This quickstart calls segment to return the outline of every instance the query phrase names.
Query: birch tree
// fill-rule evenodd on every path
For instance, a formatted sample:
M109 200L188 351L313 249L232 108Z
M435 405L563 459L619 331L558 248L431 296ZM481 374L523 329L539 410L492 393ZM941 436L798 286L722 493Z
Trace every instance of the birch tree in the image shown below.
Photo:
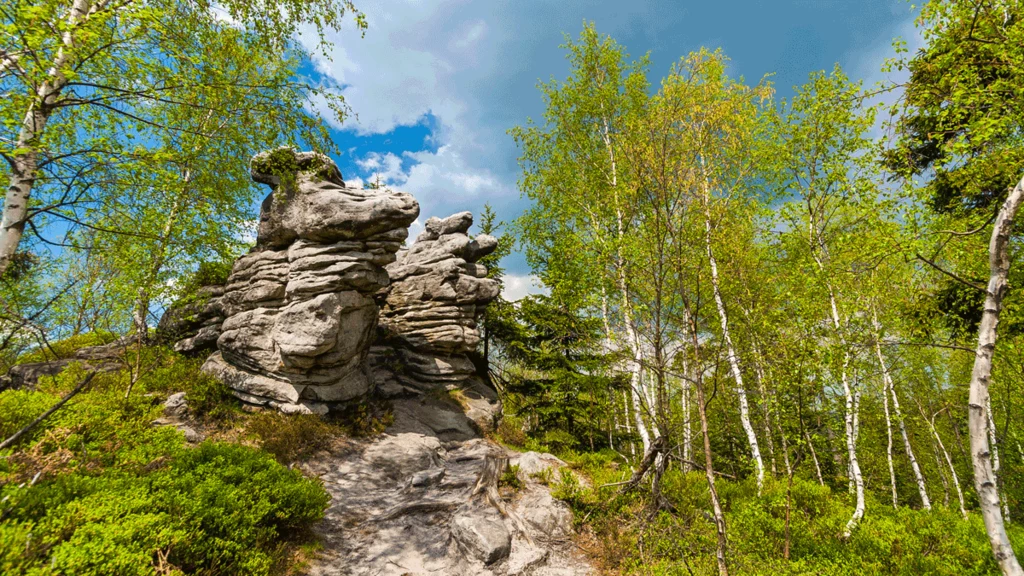
M888 163L908 177L926 175L923 191L947 231L965 226L974 233L944 233L939 253L947 253L974 241L975 235L991 226L987 249L987 287L965 282L956 269L950 270L934 265L951 281L982 291L983 297L967 403L974 482L994 557L1004 574L1023 574L1006 533L988 432L989 388L1000 317L1003 310L1012 255L1013 224L1024 192L1024 148L1020 139L1024 122L1024 83L1024 6L1013 0L979 3L963 1L927 2L918 21L926 46L910 58L898 58L892 65L910 70L903 103L893 124L897 142L887 156Z
M700 209L703 247L707 260L713 296L723 343L738 402L740 422L745 433L759 488L763 485L765 468L757 435L751 420L749 404L737 347L734 341L716 252L721 241L717 237L727 235L724 215L744 211L744 205L753 193L752 185L760 158L757 145L762 127L762 105L771 98L772 90L768 84L750 88L725 76L725 57L721 53L704 50L685 57L663 82L662 93L667 98L685 99L683 104L677 105L679 134L691 166L691 201Z
M848 316L857 306L843 310L843 277L849 281L853 267L849 259L860 251L850 245L876 193L872 179L873 160L866 134L873 121L874 111L859 106L859 87L849 81L838 67L831 74L815 73L786 107L784 124L781 129L787 148L787 155L783 164L788 174L789 190L795 197L784 210L791 234L803 236L802 253L806 254L820 288L838 359L835 367L845 402L843 410L849 480L855 497L855 509L845 529L848 536L865 512L864 482L857 451L859 387L851 377L854 354L848 335L849 329Z
M249 39L246 47L270 55L304 51L290 40L300 27L309 26L322 41L325 30L338 28L346 14L354 14L360 27L366 21L348 0L289 0L285 2L228 0L215 5L227 18L219 16L209 0L174 2L167 0L16 0L0 10L0 95L0 152L10 168L1 175L6 190L0 227L0 275L4 274L16 255L27 227L44 243L63 243L45 236L45 219L56 219L61 225L94 226L83 208L102 199L103 192L111 190L99 176L113 171L139 170L149 155L138 151L154 133L159 139L187 134L190 128L176 125L166 114L167 107L203 108L217 115L226 111L194 98L197 89L237 96L245 98L244 86L254 93L281 87L281 78L244 76L212 78L194 70L202 64L208 41L221 32ZM340 112L341 99L316 87L289 78L284 82L306 96L317 94ZM160 232L130 231L142 237L157 238Z
M517 221L528 259L544 270L544 280L553 290L585 294L583 306L599 307L606 320L608 343L623 353L630 380L630 399L635 426L646 452L651 449L655 409L650 401L653 397L643 377L644 349L633 299L631 252L635 246L636 189L628 180L629 171L621 166L622 147L630 121L647 103L646 59L628 63L623 48L588 24L577 42L568 39L565 45L572 72L564 82L553 81L540 86L546 103L544 125L528 124L510 131L522 150L522 189L535 205ZM596 286L604 287L598 303L590 289Z

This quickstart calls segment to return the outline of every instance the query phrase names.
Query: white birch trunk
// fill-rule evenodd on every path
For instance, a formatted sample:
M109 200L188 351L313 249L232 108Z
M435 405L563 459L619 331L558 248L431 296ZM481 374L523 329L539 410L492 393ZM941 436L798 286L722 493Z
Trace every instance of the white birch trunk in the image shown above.
M960 484L953 462L948 452L945 448L940 436L934 423L934 416L928 423L937 443L937 444L943 455L946 463L950 471L953 483L956 490L962 515L966 520L967 514L963 493Z
M885 357L880 347L881 331L881 326L877 319L876 311L872 309L872 319L875 332L875 344L876 352L882 371L884 385L887 389L885 396L887 433L889 438L889 458L890 474L893 479L893 489L894 507L896 500L896 494L892 458L892 435L890 419L888 408L888 397L892 398L893 406L900 429L906 453L911 465L923 507L927 510L931 510L931 504L927 492L926 484L911 445L899 404L894 385Z
M847 441L849 476L855 492L855 509L845 528L844 536L849 537L853 529L863 516L865 508L864 486L856 449L857 432L855 420L856 400L848 375L848 370L851 359L849 348L844 337L834 288L826 276L825 283L829 298L832 323L843 349L843 362L841 372L841 381L845 398L845 409L844 422ZM808 228L811 254L823 276L826 272L823 260L816 252L820 248L824 256L828 255L824 243L819 234L815 222L813 212L809 210L809 219Z
M711 238L711 223L710 192L705 178L703 192L705 219L705 246L710 265L713 293L719 318L731 372L735 383L735 390L738 397L741 424L746 434L751 455L756 468L758 493L763 489L764 465L755 431L750 421L749 406L737 355L730 335L727 314L721 294L717 263L712 247ZM704 161L701 157L701 166L704 171Z
M857 455L856 443L857 433L855 424L856 416L856 399L848 378L848 368L851 360L849 351L846 345L845 338L841 337L841 343L844 349L844 357L841 372L841 380L846 401L844 421L847 441L849 474L854 486L855 494L855 509L845 528L844 534L847 538L863 516L865 508L864 485ZM830 289L830 297L834 324L838 333L841 329L835 298Z
M817 477L820 487L825 485L819 461L816 455L816 452L813 445L812 438L809 433L805 429L805 434L808 445L812 458L814 464Z
M619 287L622 297L622 309L625 327L629 336L633 354L629 365L631 395L634 411L635 423L643 445L645 455L649 452L651 445L651 437L643 418L645 410L644 405L646 395L643 390L641 377L642 363L642 350L639 337L633 325L622 253L622 242L624 238L624 227L622 211L619 202L617 184L617 163L611 140L609 124L607 118L603 118L603 139L609 158L611 173L609 184L612 189L615 202L617 234L617 245L616 270Z
M894 509L898 509L898 496L893 458L893 436L891 418L889 406L889 386L888 379L884 375L886 370L883 367L883 404L887 438L887 461L890 478L892 503ZM881 358L880 349L876 340L876 349L879 353L880 361L884 363Z
M982 319L979 326L977 349L970 384L968 408L970 440L975 483L979 504L995 559L1005 575L1022 576L1024 572L1015 555L1009 540L1000 508L1000 500L991 458L987 430L987 410L993 355L997 337L997 329L1003 298L1007 289L1007 279L1010 263L1008 248L1013 221L1024 197L1024 178L1010 192L999 212L993 227L989 248L989 260L990 274Z
M905 449L913 471L922 502L922 506L927 510L931 510L931 504L927 492L926 484L920 467L913 451L909 438L904 417L901 411L898 396L895 390L894 383L890 380L889 387L896 419L899 426Z
M996 427L991 406L991 397L989 397L986 407L988 426L989 439L992 449L992 454L993 476L996 478L997 486L1000 492L1004 519L1008 524L1010 521L1008 504L1005 493L999 481L1000 473L1000 462L998 444L996 433Z
M74 0L68 15L67 27L61 35L61 45L56 52L46 78L35 91L35 97L24 115L14 147L10 177L4 201L3 213L0 217L0 277L2 277L13 260L27 224L30 198L39 167L39 146L54 107L68 81L64 73L65 67L69 65L75 46L75 30L92 14L104 8L109 0ZM6 66L15 65L11 60Z
M755 344L754 349L756 354L754 367L755 371L755 376L761 397L764 425L764 433L770 457L773 477L777 477L778 472L777 467L777 461L774 444L772 430L770 414L771 403L769 398L765 381L765 376L761 362L761 354Z

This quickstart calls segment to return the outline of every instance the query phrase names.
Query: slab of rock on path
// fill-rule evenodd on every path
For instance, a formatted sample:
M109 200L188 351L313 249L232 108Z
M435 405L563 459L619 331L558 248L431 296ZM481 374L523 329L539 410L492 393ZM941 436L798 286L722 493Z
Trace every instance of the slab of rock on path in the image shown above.
M572 543L572 514L566 505L552 497L548 488L526 472L565 466L552 455L514 453L483 438L443 442L436 435L399 431L410 427L399 413L394 427L378 439L356 443L346 455L317 459L302 466L306 472L320 477L333 499L324 519L316 528L324 547L307 569L308 576L579 576L596 573ZM486 461L505 458L519 466L523 487L504 503L505 515L483 493L472 495Z

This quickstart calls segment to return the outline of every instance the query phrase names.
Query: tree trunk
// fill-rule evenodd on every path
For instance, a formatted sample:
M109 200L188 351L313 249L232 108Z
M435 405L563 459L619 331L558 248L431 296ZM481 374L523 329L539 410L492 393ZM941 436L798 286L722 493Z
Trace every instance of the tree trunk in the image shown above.
M844 336L834 288L828 278L823 258L827 258L827 249L815 222L813 211L809 211L808 236L812 257L823 276L825 287L828 293L832 323L843 351L843 361L841 373L841 381L845 398L845 411L844 420L847 442L849 476L856 496L855 509L845 529L844 536L848 537L863 515L865 507L863 479L857 456L857 429L856 416L857 400L849 380L848 371L851 360L849 347ZM820 248L821 255L817 254Z
M844 419L846 430L849 468L849 472L855 488L855 509L846 526L844 534L847 538L863 516L865 508L864 485L857 455L856 444L857 432L855 426L855 417L856 401L848 379L848 366L851 361L849 351L845 349L845 338L844 341L844 357L841 375L842 384L846 398L846 411ZM835 310L834 299L833 297L833 310ZM838 329L838 317L837 320L837 331Z
M992 455L993 475L996 479L998 492L1000 492L1004 519L1008 524L1010 521L1008 504L1006 497L1000 478L1000 462L996 429L991 406L991 400L989 396L989 400L986 406L986 410L988 418L988 427L989 439L992 449Z
M717 534L717 544L716 555L720 576L728 576L728 569L726 560L727 540L726 524L723 510L716 489L713 463L711 453L710 435L706 411L706 402L702 382L702 378L698 376L696 385L697 393L698 413L701 423L701 429L703 442L704 462L705 473L711 498Z
M726 524L724 514L715 485L715 474L711 452L710 435L706 409L707 405L704 392L702 375L700 371L700 347L696 319L687 311L686 318L689 322L690 336L697 366L695 370L695 385L697 396L698 414L701 424L704 459L704 468L712 504L717 534L717 540L716 557L720 576L728 576L728 569L726 560L727 542Z
M823 486L825 485L819 461L816 455L813 443L812 438L809 433L805 431L805 434L808 445L815 467L817 478L819 482L819 485Z
M898 399L887 363L880 346L881 332L881 326L877 319L876 311L872 308L872 317L875 333L875 344L876 352L882 371L884 385L887 390L883 392L884 396L885 412L889 445L889 459L890 473L893 483L893 490L894 508L896 504L895 476L893 471L892 454L892 434L888 404L889 397L891 397L907 455L914 473L923 508L930 511L931 505L927 492L926 484L912 448L900 408Z
M927 492L926 483L919 465L912 448L897 394L894 387L894 383L890 380L889 387L895 414L900 430L906 452L911 465L922 501L922 506L926 509L931 510L931 505Z
M773 478L777 477L778 473L776 456L773 437L770 413L771 403L765 382L765 376L761 361L761 355L759 350L755 344L755 360L754 364L755 376L760 394L762 407L764 428L763 433L766 440L770 459Z
M101 0L94 6L92 0L74 0L68 15L68 26L61 35L61 47L57 50L45 79L36 90L34 98L24 116L14 148L16 152L12 154L12 169L5 198L3 213L0 219L0 278L6 273L17 251L27 223L29 202L37 174L40 151L39 147L52 112L62 91L68 82L64 72L70 61L75 45L74 30L94 11L101 9L107 4L107 0Z
M934 423L934 414L930 420L926 418L922 410L922 417L924 417L929 425L931 431L950 471L953 483L959 500L960 510L964 518L968 518L963 494L955 468L954 464L948 452L945 448L940 436Z
M1007 278L1010 266L1009 243L1013 221L1024 197L1024 178L1012 190L1000 210L995 221L989 247L990 280L988 284L983 313L978 332L978 344L970 382L969 401L969 428L975 483L980 507L994 556L1004 575L1022 576L1024 572L1014 553L1005 528L996 481L993 471L987 430L988 422L987 410L993 355L997 337L997 329L1003 298L1007 289Z
M633 354L629 367L631 392L636 426L642 442L645 455L651 448L650 434L644 420L644 403L647 395L644 391L641 375L642 365L642 350L639 336L633 324L624 267L625 261L622 252L622 245L625 235L622 211L619 205L617 182L617 165L607 119L603 119L604 127L603 138L608 153L611 170L611 178L609 183L614 193L616 216L616 231L617 237L616 274L622 298L622 311Z
M728 318L721 293L716 259L713 250L711 240L711 221L710 192L705 178L703 193L705 224L705 247L710 266L713 292L731 372L735 383L735 389L738 399L741 424L746 434L750 452L756 468L758 492L762 490L764 475L764 465L755 431L750 420L749 406L738 358L729 330ZM704 161L701 157L702 171L704 168Z
M893 438L891 418L889 406L889 386L888 379L884 377L885 370L883 367L883 407L886 426L887 442L887 461L891 487L892 504L894 509L898 509L898 496L895 472L893 458ZM880 361L882 361L880 351L876 338L876 349L879 353Z
M682 455L683 463L682 468L684 473L688 472L692 469L689 463L692 459L692 435L690 393L691 384L690 377L689 363L684 363L684 377L682 385L681 396L682 423L683 427L682 434Z

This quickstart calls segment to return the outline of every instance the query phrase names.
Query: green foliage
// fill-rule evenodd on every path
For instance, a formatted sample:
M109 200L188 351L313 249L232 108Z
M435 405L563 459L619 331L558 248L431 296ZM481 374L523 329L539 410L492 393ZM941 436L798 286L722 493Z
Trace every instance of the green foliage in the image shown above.
M519 476L520 470L519 465L509 465L503 472L498 482L499 486L507 488L514 492L521 490L524 486L522 481Z
M739 574L818 574L841 575L879 574L990 574L997 570L990 553L981 517L975 513L966 522L957 511L940 507L930 512L902 507L896 511L872 499L869 505L872 512L848 540L841 537L852 507L847 496L797 476L790 492L790 560L785 559L787 488L785 481L769 481L759 497L753 479L740 482L721 479L716 483L725 510L729 536L729 570ZM650 524L631 520L642 512L640 497L611 495L616 488L585 488L570 474L553 492L572 506L577 518L587 517L586 523L602 546L598 556L623 574L686 574L688 567L695 574L716 574L718 569L714 559L716 543L715 527L711 520L704 473L669 470L663 478L662 491L674 510L657 514ZM594 485L619 480L621 472L606 459L573 462L574 467L588 472ZM1024 531L1014 525L1010 536L1016 540L1024 540ZM636 554L637 540L643 538L644 556Z
M584 441L593 446L605 443L607 424L604 408L610 402L617 388L617 379L605 375L612 358L599 352L600 321L574 313L551 298L543 296L528 296L517 303L513 316L491 326L491 334L501 346L503 356L515 364L516 370L507 372L504 384L507 410L529 421L529 435L543 444L563 449L578 448ZM510 434L510 440L518 441L517 434Z
M227 260L216 260L214 261L206 261L200 262L195 273L188 280L187 285L192 291L203 286L216 285L222 285L226 284L232 268L233 261Z
M329 498L318 483L280 465L271 454L250 447L209 441L194 448L186 447L181 433L173 428L150 425L162 410L158 399L138 392L126 399L116 373L98 375L92 385L26 435L16 446L0 453L0 571L5 574L270 574L287 560L287 539L302 535L311 523L322 516ZM211 416L224 392L208 380L197 377L198 362L166 352L153 351L163 359L160 368L149 373L137 386L146 391L173 391L185 389L192 411ZM0 393L0 436L7 437L54 404L82 376L82 367L74 366L58 376L41 382L38 391L8 391Z
M268 574L278 560L280 538L322 517L328 498L319 485L276 463L271 457L244 446L207 442L194 449L183 449L180 437L176 436L165 440L165 452L141 468L109 467L98 471L77 471L27 488L4 486L3 495L10 498L0 529L0 538L5 544L0 566L6 574L157 574L157 568L175 567L182 574Z
M342 434L340 428L333 426L316 414L283 414L276 411L265 411L252 415L247 424L247 432L258 441L261 448L272 455L283 464L287 464L305 459L319 451L327 449L332 439Z

